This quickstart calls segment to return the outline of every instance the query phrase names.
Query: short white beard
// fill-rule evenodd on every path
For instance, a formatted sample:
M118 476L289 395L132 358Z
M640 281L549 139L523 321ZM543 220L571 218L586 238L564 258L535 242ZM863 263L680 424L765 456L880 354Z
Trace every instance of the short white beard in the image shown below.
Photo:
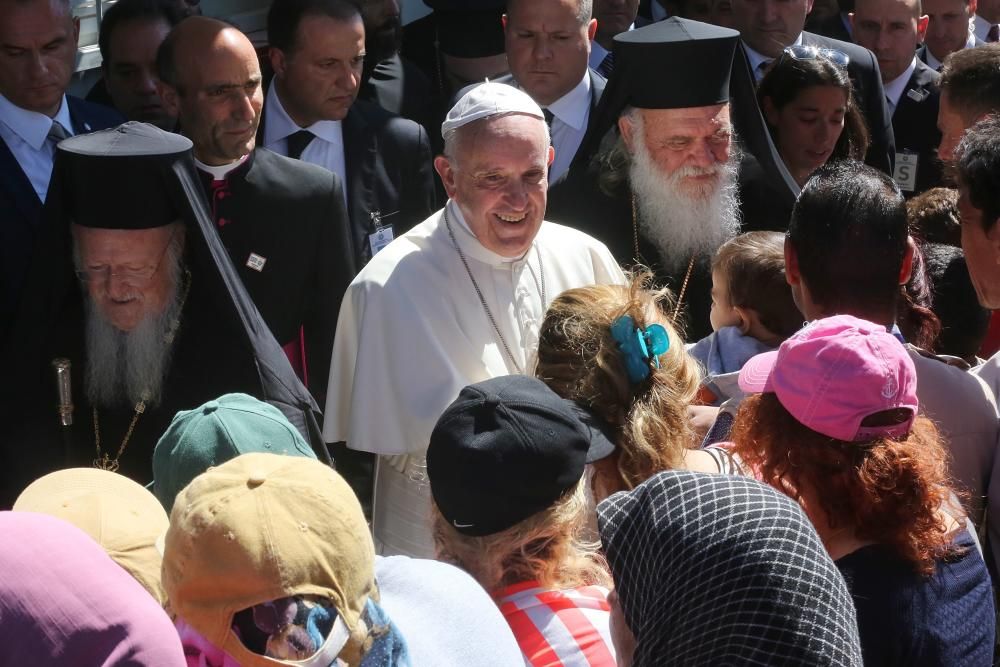
M711 256L723 243L737 234L740 228L738 180L739 156L735 144L727 163L708 168L682 167L667 175L653 162L644 141L636 141L629 172L631 188L636 201L639 231L658 250L663 268L670 273L677 273L686 267L692 257ZM702 187L701 191L692 197L692 190L681 183L686 176L718 173L718 180ZM641 124L636 127L639 137L644 137Z
M148 408L159 403L165 379L170 367L173 345L166 340L167 334L179 317L182 305L178 290L174 289L170 302L161 314L148 314L131 332L122 331L107 321L89 297L85 296L86 308L86 344L85 389L89 402L96 407L112 408L131 407L144 400Z

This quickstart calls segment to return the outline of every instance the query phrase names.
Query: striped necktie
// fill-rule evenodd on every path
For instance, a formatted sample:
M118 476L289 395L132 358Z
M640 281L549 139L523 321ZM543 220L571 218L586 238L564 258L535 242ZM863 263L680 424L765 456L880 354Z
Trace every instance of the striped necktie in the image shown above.
M606 79L610 78L614 65L614 52L608 52L597 68L597 72L603 76Z
M47 139L52 141L56 145L61 141L71 136L63 126L58 121L53 120L47 135Z

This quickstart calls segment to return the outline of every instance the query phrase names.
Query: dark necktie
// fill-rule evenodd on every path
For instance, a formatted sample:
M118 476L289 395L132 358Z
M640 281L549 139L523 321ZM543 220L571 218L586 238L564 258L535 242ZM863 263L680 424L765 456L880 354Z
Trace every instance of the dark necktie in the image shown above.
M316 136L311 131L302 129L287 137L287 156L294 159L299 159L306 148Z
M992 43L1000 41L1000 25L995 24L990 27L985 40L988 43Z
M597 68L597 71L606 79L610 78L614 65L614 56L613 52L608 52Z
M554 118L554 114L547 108L542 109L546 124L548 125L551 133L552 123Z
M70 135L62 125L58 121L53 120L46 138L50 140L55 144L57 144L64 139L68 138Z

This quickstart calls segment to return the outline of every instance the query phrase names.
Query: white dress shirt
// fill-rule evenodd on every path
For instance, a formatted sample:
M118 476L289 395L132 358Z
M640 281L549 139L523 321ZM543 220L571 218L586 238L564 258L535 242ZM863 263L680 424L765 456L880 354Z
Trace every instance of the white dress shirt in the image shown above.
M763 74L761 64L770 63L774 58L766 56L754 50L743 40L743 45L745 49L748 61L750 67L756 82L758 82L763 78ZM802 45L802 34L800 32L793 44L797 46Z
M433 555L433 540L428 522L430 497L423 457L436 420L466 385L499 376L532 371L542 317L551 301L566 289L594 284L621 284L625 277L605 245L577 230L544 221L530 249L520 258L505 258L484 247L469 229L457 205L450 201L446 206L451 228L468 265L468 274L439 211L381 250L353 280L343 298L334 343L323 433L327 442L345 441L351 449L382 454L376 476L373 530L382 554ZM501 334L493 329L487 307ZM468 276L473 275L479 295ZM508 358L504 343L515 360Z
M52 171L55 151L55 143L46 139L54 121L59 122L69 137L75 134L70 117L67 101L64 94L57 113L53 119L42 113L27 110L15 105L4 96L0 94L0 137L6 144L29 180L41 202L45 201Z
M288 155L288 137L302 129L308 130L316 136L301 154L300 160L321 166L337 174L344 186L343 190L346 206L347 190L347 178L342 125L341 121L320 120L305 128L298 126L290 117L283 107L277 93L277 86L272 83L266 96L265 105L266 120L263 145L268 149L283 155Z
M989 31L994 24L989 23L987 20L976 14L974 17L972 24L973 35L981 41L986 42Z
M551 127L551 138L555 153L554 161L549 171L549 182L550 186L558 181L566 174L587 130L591 105L591 84L589 70L573 89L547 107L553 115Z
M935 57L929 48L925 48L926 58L926 64L936 71L940 70L943 63ZM962 48L971 48L975 47L976 41L976 35L972 30L970 25L970 29L965 46Z
M890 117L893 115L901 97L905 91L908 82L916 68L917 64L917 59L915 55L910 64L905 71L891 81L884 84L884 90L890 113Z

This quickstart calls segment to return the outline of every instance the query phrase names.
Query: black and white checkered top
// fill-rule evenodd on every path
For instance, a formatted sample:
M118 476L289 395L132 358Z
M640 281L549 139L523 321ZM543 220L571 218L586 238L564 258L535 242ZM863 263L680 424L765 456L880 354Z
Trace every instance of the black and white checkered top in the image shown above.
M678 471L658 474L630 492L617 493L598 505L600 531L625 619L636 638L633 666L671 665L765 665L862 666L854 606L843 579L806 516L795 502L769 487L748 478Z

